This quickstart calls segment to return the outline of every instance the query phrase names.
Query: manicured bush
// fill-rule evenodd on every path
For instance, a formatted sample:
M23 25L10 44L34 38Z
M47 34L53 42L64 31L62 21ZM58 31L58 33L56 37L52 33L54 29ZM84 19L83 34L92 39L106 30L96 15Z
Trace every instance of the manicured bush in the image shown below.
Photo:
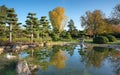
M108 38L104 36L100 36L93 38L93 43L101 44L105 44L109 42Z
M108 38L109 42L113 42L117 40L114 36L110 35L105 36Z

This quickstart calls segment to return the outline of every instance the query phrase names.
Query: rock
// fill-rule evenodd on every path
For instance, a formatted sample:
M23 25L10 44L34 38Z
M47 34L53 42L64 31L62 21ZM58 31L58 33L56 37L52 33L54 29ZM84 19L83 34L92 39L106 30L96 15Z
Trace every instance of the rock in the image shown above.
M30 71L33 71L38 68L37 65L35 65L31 64L30 67Z
M0 49L0 54L3 53L4 49L2 46Z
M7 53L6 56L7 59L13 59L17 57L11 54Z
M27 62L25 60L23 61L19 61L17 65L17 71L18 75L30 75L31 74L31 70L30 72Z
M25 49L28 48L28 45L23 45L22 44L21 49Z

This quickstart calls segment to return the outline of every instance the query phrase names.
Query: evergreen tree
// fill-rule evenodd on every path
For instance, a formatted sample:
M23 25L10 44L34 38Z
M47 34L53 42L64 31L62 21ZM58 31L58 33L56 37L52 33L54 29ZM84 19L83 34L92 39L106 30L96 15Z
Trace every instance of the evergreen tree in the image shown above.
M30 42L33 43L33 36L34 38L33 34L36 32L34 31L38 31L36 29L39 24L39 22L37 18L35 16L37 15L34 13L28 13L27 20L26 21L26 25L23 26L26 28L27 33L29 33L30 38Z
M12 42L12 35L13 29L13 25L17 25L17 19L18 21L17 17L17 13L16 15L15 12L14 8L11 8L7 10L7 22L9 25L9 41Z
M74 24L74 21L71 19L68 23L68 27L69 27L68 31L72 37L73 38L79 37L78 36L79 33Z
M48 34L50 30L50 28L49 21L45 18L48 18L46 16L42 16L40 20L41 31L42 37L42 38L49 37L49 34Z
M5 37L6 35L6 24L5 26L6 22L7 14L7 10L8 8L4 5L2 6L0 6L0 37Z

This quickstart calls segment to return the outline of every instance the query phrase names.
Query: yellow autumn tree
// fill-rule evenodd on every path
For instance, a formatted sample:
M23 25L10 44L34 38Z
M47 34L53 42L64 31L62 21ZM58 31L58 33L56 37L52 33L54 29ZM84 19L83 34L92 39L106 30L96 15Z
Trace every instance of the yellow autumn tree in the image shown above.
M67 18L69 17L65 16L65 9L61 7L58 7L49 12L49 15L50 19L53 29L53 30L57 30L58 34L59 33L64 30L65 26L67 22Z

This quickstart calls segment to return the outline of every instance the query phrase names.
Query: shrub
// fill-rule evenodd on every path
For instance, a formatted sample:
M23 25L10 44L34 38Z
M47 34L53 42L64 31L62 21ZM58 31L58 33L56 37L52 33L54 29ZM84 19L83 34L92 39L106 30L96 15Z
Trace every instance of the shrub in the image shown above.
M8 38L0 38L0 41L3 42L8 40Z
M57 41L59 40L59 35L57 34L53 34L52 39L52 40Z
M66 38L71 40L72 38L70 33L67 33Z
M43 39L41 38L37 39L39 38L35 38L34 37L33 42L38 43L43 41Z
M105 36L108 38L109 42L113 42L117 40L114 36L110 35Z
M104 36L100 36L93 38L93 43L101 44L105 44L109 42L108 38Z
M7 41L8 43L8 38L0 38L0 46L2 46L6 45Z

